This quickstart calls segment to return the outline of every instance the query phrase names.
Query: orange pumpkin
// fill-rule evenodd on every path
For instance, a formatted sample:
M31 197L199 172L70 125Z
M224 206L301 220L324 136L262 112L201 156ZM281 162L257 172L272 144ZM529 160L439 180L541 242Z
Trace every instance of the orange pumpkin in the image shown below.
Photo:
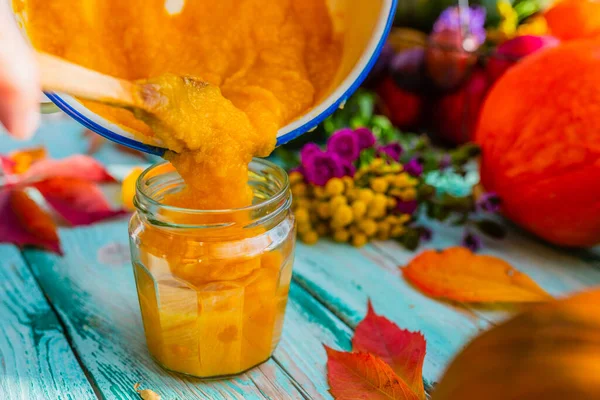
M596 0L562 0L546 11L545 16L548 26L552 34L562 40L569 40L596 37L600 36L600 3Z
M513 221L539 236L555 244L578 247L589 246L600 243L600 41L572 41L553 48L543 50L527 58L509 70L490 91L482 110L475 139L482 148L481 176L485 190L496 192L502 199L504 213Z

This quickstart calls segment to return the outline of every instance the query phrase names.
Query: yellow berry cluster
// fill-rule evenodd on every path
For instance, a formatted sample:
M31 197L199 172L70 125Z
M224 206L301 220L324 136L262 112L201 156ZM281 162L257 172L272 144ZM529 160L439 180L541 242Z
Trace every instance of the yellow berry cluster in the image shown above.
M329 236L338 242L349 242L358 247L365 245L368 241L374 238L381 240L400 237L405 231L405 226L411 219L411 215L394 212L398 200L409 201L416 199L416 187L419 181L404 171L402 165L397 163L389 164L377 157L369 165L359 168L354 177L332 178L322 187L308 184L300 172L293 172L289 175L293 197L293 207L296 217L299 237L305 244L315 244L321 236Z

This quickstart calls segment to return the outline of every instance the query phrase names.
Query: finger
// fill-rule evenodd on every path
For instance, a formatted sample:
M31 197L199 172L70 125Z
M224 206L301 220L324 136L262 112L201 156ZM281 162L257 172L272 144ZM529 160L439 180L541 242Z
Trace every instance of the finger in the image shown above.
M24 139L30 137L38 127L40 119L39 110L39 77L32 51L25 42L18 29L11 13L7 5L0 5L0 121L12 136Z

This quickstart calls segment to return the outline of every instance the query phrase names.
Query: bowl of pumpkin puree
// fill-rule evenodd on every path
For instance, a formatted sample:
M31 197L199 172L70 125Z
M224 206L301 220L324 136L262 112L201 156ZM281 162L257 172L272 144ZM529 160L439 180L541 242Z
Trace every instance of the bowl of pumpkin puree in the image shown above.
M153 78L166 74L195 77L218 89L225 100L245 114L254 128L272 142L264 145L266 149L285 143L314 128L341 105L360 85L376 61L392 23L397 0L165 0L105 0L101 1L41 0L12 0L12 8L20 27L35 48L107 74L130 80ZM109 139L152 154L162 155L169 146L146 122L138 119L129 111L84 101L59 93L47 93L48 97L62 110L85 126Z

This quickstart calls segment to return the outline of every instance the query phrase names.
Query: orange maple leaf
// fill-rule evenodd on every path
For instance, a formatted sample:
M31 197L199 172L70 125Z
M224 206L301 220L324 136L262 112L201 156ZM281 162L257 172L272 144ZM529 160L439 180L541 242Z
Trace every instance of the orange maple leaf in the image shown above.
M43 147L36 147L27 149L15 151L9 154L8 158L9 158L14 162L13 166L12 173L22 173L26 171L32 164L38 161L47 157L47 150Z
M331 394L338 400L351 400L355 399L372 400L419 400L418 396L414 394L410 387L397 376L389 365L374 355L366 353L353 353L337 351L325 346L328 357L327 365L328 373L328 379Z
M426 350L426 343L422 334L418 332L412 332L402 329L386 318L376 314L369 300L367 316L357 325L352 342L354 351L370 353L379 357L389 365L394 371L410 388L418 398L422 400L426 399L422 376L422 371Z
M505 261L497 257L485 255L476 255L466 248L460 247L454 247L442 251L430 250L424 251L416 257L405 267L401 269L404 277L426 294L433 297L465 302L540 302L549 300L553 297L545 291L526 275L518 271Z

